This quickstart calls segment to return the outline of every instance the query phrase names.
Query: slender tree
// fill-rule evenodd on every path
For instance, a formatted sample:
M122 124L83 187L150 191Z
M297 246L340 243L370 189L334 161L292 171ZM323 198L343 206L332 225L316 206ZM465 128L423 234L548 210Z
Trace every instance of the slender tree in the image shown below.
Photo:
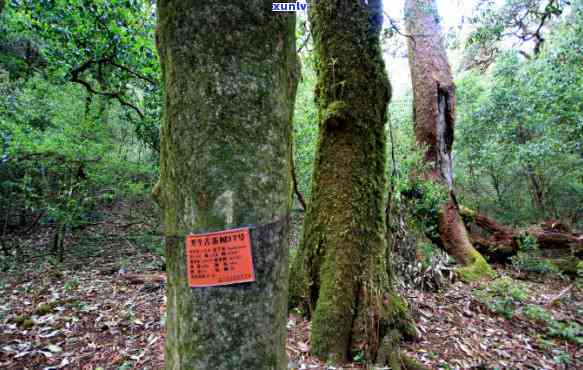
M296 87L295 18L292 13L271 13L271 3L260 0L240 2L216 0L203 1L159 0L157 39L165 90L164 118L161 130L161 157L160 180L153 193L162 208L166 247L168 284L165 359L167 369L287 369L285 348L288 281L288 217L292 197L291 174L291 123ZM234 228L250 226L256 282L219 287L190 289L186 273L185 234Z
M411 328L404 324L407 310L403 302L392 289L391 275L387 265L384 210L386 186L386 143L385 132L386 110L390 97L390 88L379 44L379 34L382 22L382 4L380 0L361 1L322 0L311 2L309 13L316 56L317 85L315 95L318 113L319 135L312 185L312 198L307 212L302 242L292 267L292 285L291 304L309 307L312 317L311 350L316 356L336 362L343 362L358 352L363 351L371 361L374 357L383 336L390 328L411 333Z
M463 266L462 277L472 279L490 274L491 270L484 258L473 247L464 224L459 214L459 209L453 189L452 148L454 137L455 113L455 87L442 38L437 9L435 0L405 0L405 13L406 25L409 36L408 40L409 60L414 98L414 130L417 144L424 149L424 159L427 165L423 173L417 175L424 179L446 187L450 198L440 209L439 216L435 221L438 225L439 236L433 240L439 244Z

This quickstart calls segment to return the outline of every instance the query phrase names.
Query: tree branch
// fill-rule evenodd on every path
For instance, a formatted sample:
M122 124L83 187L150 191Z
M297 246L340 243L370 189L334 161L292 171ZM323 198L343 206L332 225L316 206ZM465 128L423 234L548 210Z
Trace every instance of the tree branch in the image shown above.
M415 48L415 38L411 35L402 33L399 28L395 21L385 12L384 13L388 20L390 25L390 29L392 30L399 35L403 36L404 37L409 38L413 41L413 45Z
M114 92L102 91L94 89L89 82L81 78L80 75L87 70L94 64L109 64L121 68L123 67L112 62L111 57L107 57L96 60L90 59L78 67L71 70L71 77L70 81L84 86L87 91L93 94L100 95L115 99L123 106L127 107L135 111L142 120L146 117L137 106L125 100L122 92ZM131 71L125 67L127 71Z
M154 80L137 72L136 72L125 66L112 62L109 63L109 64L122 70L127 72L137 78L145 81L153 85L157 85L157 82Z

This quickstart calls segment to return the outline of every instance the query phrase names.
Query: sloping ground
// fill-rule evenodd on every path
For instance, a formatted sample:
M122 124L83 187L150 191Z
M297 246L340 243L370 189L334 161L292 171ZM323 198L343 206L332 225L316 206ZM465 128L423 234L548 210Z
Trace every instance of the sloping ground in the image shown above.
M3 301L0 305L0 369L40 369L47 368L60 369L128 369L132 368L149 369L159 369L163 367L163 337L161 322L164 290L160 285L151 283L134 285L117 273L125 267L102 259L96 259L80 270L57 270L48 266L36 271L23 274L14 278L4 276L0 292ZM142 266L152 258L146 254L139 256L135 251L128 261L133 266Z
M4 298L0 310L0 368L13 369L38 368L93 369L159 369L163 367L163 330L162 326L163 286L156 282L135 283L135 274L130 281L113 264L94 263L81 271L66 270L59 272L49 267L37 272L24 274L2 286L0 293ZM422 334L422 341L405 345L404 351L432 368L485 368L552 369L583 368L583 348L563 339L546 338L544 326L526 318L521 314L510 320L493 313L473 298L469 287L459 284L440 294L413 292L409 295ZM287 349L291 359L292 368L321 369L327 367L309 356L309 323L291 315L288 323L289 335ZM547 309L558 319L581 321L581 292L571 292L573 298L565 298L565 302ZM529 300L540 305L548 303L566 284L560 281L549 287L539 283L525 283L532 294ZM132 257L132 266L147 264L152 256ZM345 368L363 368L359 363Z
M528 318L525 312L534 307L542 308L555 319L557 324L576 321L583 325L581 313L582 291L568 291L571 295L562 297L564 303L549 304L568 286L569 282L563 281L551 281L546 284L529 282L512 282L527 294L522 302L506 303L501 296L493 304L510 305L505 312L504 307L494 307L507 314L515 306L512 318L495 314L472 294L472 287L458 283L442 294L413 293L408 297L413 306L419 327L424 335L420 342L407 345L405 351L430 367L474 368L502 368L525 369L583 368L583 348L570 341L551 335L546 323ZM579 332L578 339L583 341L583 333Z
M161 244L155 237L144 237L149 231L138 223L126 228L118 225L128 225L128 220L120 216L108 224L101 225L71 243L66 261L57 268L40 257L38 251L46 237L41 233L27 243L29 260L8 273L0 273L0 369L163 369L163 330L164 284L160 282L161 257L147 251ZM470 286L457 283L440 293L412 291L406 293L423 337L418 342L405 344L403 351L429 367L448 369L456 368L569 369L583 369L582 334L579 329L583 323L583 295L581 288L567 280L546 277L544 282L504 279L481 286ZM297 317L289 316L287 349L290 359L290 369L324 369L328 367L309 356L309 323ZM366 368L360 364L354 364L343 368ZM508 271L498 270L499 275L506 275Z
M476 284L472 286L456 283L443 292L435 293L412 291L406 293L422 336L418 342L408 343L403 348L404 352L429 368L444 369L583 369L583 290L569 281L548 277L544 283L518 280L507 277L498 280L494 283ZM290 335L288 339L288 352L296 368L321 369L328 367L309 356L309 323L291 315L288 325ZM343 368L366 368L359 364L352 364ZM498 269L499 275L504 276L508 272ZM502 285L504 289L491 289ZM551 318L547 317L540 312L546 312Z

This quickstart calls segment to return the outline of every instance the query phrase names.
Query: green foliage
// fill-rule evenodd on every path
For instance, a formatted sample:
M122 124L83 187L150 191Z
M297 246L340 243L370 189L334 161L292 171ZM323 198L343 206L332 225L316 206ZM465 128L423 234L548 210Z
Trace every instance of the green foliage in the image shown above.
M154 41L155 17L152 3L144 0L116 1L97 0L88 2L83 0L63 1L12 0L10 7L2 14L1 26L5 32L4 41L0 36L0 44L10 45L5 53L0 52L0 64L14 76L28 78L36 71L41 70L45 78L55 84L76 83L90 95L88 99L100 97L101 111L110 101L119 103L126 117L134 126L135 134L153 150L159 151L158 123L160 111L159 65L156 55Z
M513 317L520 303L522 303L527 297L527 292L521 284L507 277L503 277L492 281L489 285L474 289L472 293L476 299L487 307L492 311L509 319Z
M546 273L558 273L559 269L550 261L542 257L535 238L531 236L525 236L519 243L519 249L516 255L512 256L510 259L512 264L517 270L525 272L531 272L543 274Z
M547 331L549 336L554 337L561 338L572 342L578 345L583 345L583 327L575 321L562 322L553 320L548 323Z
M559 365L562 364L568 365L572 363L573 359L571 355L569 353L560 351L559 352L556 356L553 356L553 361L557 364Z
M528 318L532 320L546 323L552 320L552 316L544 309L539 306L530 304L525 306L523 310L523 314Z
M528 296L528 292L522 284L508 277L504 277L495 280L489 285L477 288L472 291L473 297L494 313L499 314L509 319L520 313L528 319L544 325L547 337L554 338L560 338L574 343L579 345L583 343L583 328L575 321L563 321L555 320L552 315L545 309L537 305L531 304L527 304L522 307ZM553 345L541 339L544 346Z
M318 136L318 124L316 114L316 108L314 100L314 93L316 78L312 59L304 58L302 65L302 77L298 85L293 123L294 127L294 161L296 178L298 182L298 188L308 203L311 195L311 178L314 166L316 144Z
M1 236L4 268L6 258L12 259L17 246L6 233L40 225L50 227L53 235L46 245L51 247L55 262L63 259L65 238L99 219L99 210L111 206L122 197L127 198L149 196L149 189L157 172L159 93L157 86L158 67L154 52L152 7L150 3L142 1L118 2L63 2L14 1L1 15L0 61L0 211L3 227ZM28 54L14 49L15 40L23 40L38 56L33 62Z
M468 39L468 45L479 45L483 47L496 47L499 42L510 41L514 43L522 44L538 39L544 39L546 29L540 25L547 25L560 16L570 6L571 2L566 0L549 1L539 0L505 0L501 3L487 0L479 3L474 16L469 20L475 27Z
M64 287L65 291L72 291L78 288L80 284L80 282L79 278L75 277L73 277L73 278L65 282Z
M165 253L163 239L158 235L152 234L142 233L140 234L126 237L135 245L136 245L137 249L142 251L151 253L159 257L164 257Z
M548 36L544 46L536 58L527 61L514 51L502 53L486 76L471 71L466 73L458 81L458 109L456 133L456 179L463 192L465 204L510 224L532 224L544 219L553 218L569 221L577 227L581 225L583 190L580 179L583 174L583 159L580 154L583 143L583 58L583 11L574 9Z
M435 257L439 255L439 252L434 245L428 242L422 242L417 245L418 256L419 254L420 258L421 256L420 261L422 265L422 268L426 269L426 268L430 267Z
M427 165L423 158L424 149L414 144L414 138L411 106L412 102L411 92L407 91L404 95L396 97L389 106L389 118L388 133L389 139L388 158L389 158L387 171L392 192L390 200L395 208L406 208L410 225L418 232L436 239L438 236L438 219L441 206L447 201L448 193L446 188L430 181L421 180L413 174L423 173Z
M441 210L441 206L447 201L447 190L442 186L436 184L430 181L424 181L408 177L407 180L400 182L396 194L399 200L407 202L407 208L411 214L411 222L418 230L422 231L425 235L429 235L432 240L439 238L438 221Z

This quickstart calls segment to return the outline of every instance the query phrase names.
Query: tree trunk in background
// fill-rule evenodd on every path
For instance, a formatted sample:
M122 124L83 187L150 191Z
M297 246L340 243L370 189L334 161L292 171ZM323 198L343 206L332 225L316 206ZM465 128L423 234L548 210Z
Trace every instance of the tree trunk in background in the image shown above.
M292 128L291 123L296 88L295 17L292 13L272 13L270 1L254 0L239 2L212 0L200 2L179 0L159 0L157 40L165 86L164 118L161 130L161 156L160 179L153 192L162 209L166 248L168 281L165 362L167 369L287 369L287 360L285 350L288 279L288 220L292 197L290 153ZM187 234L250 226L256 282L235 285L190 289L186 269L185 238Z
M462 277L469 280L490 274L491 270L487 263L471 244L468 234L460 215L453 191L452 148L454 137L455 103L455 88L442 39L435 0L405 0L405 15L407 30L411 36L408 40L409 60L414 97L414 126L417 145L425 149L424 159L428 166L424 173L418 175L422 178L444 186L449 190L449 201L442 206L438 220L439 244L465 268L460 270Z
M386 136L385 132L386 110L390 97L390 88L379 44L379 33L382 22L382 1L357 2L337 1L311 1L309 11L316 56L317 82L315 96L318 111L319 135L312 184L312 194L305 220L303 239L292 267L292 280L291 304L309 307L312 315L311 338L311 351L314 355L337 363L345 361L361 350L371 361L379 347L383 333L392 330L412 332L410 327L403 329L407 308L392 288L392 277L386 263L385 221L384 210L386 187Z
M97 103L97 110L98 114L97 118L101 127L107 130L112 135L114 134L109 126L109 115L110 101L110 97L105 95L99 95ZM108 91L108 86L105 75L106 71L101 70L108 68L100 66L98 74L96 79L100 87L101 91Z

